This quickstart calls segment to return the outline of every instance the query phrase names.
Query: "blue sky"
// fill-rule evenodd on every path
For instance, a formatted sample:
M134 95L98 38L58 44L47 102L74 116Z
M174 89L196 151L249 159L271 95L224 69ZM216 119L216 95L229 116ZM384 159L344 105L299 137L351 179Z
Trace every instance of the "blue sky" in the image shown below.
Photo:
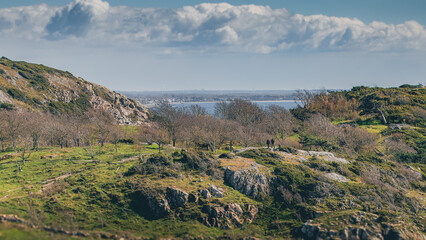
M425 84L426 68L426 0L399 1L393 0L356 1L334 0L311 1L282 0L246 1L211 1L209 5L201 1L155 0L136 1L130 0L77 0L73 1L51 0L40 1L32 0L0 1L0 53L12 59L35 62L67 70L90 81L104 85L115 90L239 89L349 88L355 85L384 86L396 86L406 83ZM241 4L254 4L251 6L241 6Z

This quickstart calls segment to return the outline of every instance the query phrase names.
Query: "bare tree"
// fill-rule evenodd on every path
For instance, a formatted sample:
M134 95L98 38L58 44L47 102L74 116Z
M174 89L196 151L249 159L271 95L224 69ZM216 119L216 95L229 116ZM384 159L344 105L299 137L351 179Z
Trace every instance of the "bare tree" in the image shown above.
M45 123L48 122L48 118L45 114L37 112L33 112L30 114L28 114L27 121L25 124L30 137L32 141L32 150L38 151L40 143L47 134L47 129L48 125Z
M17 143L18 143L19 132L21 127L24 123L24 119L21 117L23 113L21 113L17 111L3 111L1 115L2 115L2 120L4 128L4 138L8 140L10 143L15 151L16 152Z
M264 111L259 107L255 104L251 103L250 101L239 99L235 99L228 103L224 102L217 103L215 107L215 112L217 116L224 119L231 120L238 122L242 125L246 127L247 126L251 126L260 123L264 119L265 115Z
M222 122L218 119L213 118L210 116L198 116L193 119L192 126L188 130L190 134L190 139L195 145L200 146L206 145L212 152L215 152L218 147L225 141L226 137L225 133L222 127Z
M183 123L182 119L183 115L181 111L177 111L169 102L165 101L161 101L154 109L154 113L155 115L154 120L163 128L167 131L167 136L168 134L169 141L171 141L174 147L178 138L178 130L179 128Z
M101 109L97 109L91 111L87 113L89 117L91 124L92 125L91 130L98 141L101 145L101 147L103 147L105 143L109 138L111 133L112 126L115 121L111 114Z
M69 134L74 146L79 147L83 144L83 140L84 136L88 134L89 128L88 123L90 118L86 115L76 115L72 114L67 116L68 121L67 123L69 130Z
M207 110L203 107L197 104L194 104L189 106L189 114L194 117L199 116L203 116L208 115Z
M48 135L49 135L51 144L56 145L60 145L61 149L65 147L67 145L69 134L69 130L67 124L67 118L66 118L62 116L57 116L59 117L52 117L50 123L49 122Z
M123 129L118 125L112 125L111 128L110 140L111 140L115 147L115 151L118 152L118 147L117 147L119 140L123 138L124 134Z
M159 154L161 151L161 147L167 143L169 138L167 131L164 130L157 125L148 126L146 125L141 125L140 129L139 130L139 137L142 142L156 143L158 146Z
M291 113L286 109L282 107L276 105L272 105L267 108L266 113L267 117L263 120L260 127L266 132L270 135L276 137L280 140L287 136L292 134L297 126L297 121Z

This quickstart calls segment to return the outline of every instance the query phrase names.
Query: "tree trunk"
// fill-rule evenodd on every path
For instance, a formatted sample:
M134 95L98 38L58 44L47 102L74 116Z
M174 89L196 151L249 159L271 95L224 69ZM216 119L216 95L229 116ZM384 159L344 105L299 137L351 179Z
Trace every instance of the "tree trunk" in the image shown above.
M162 144L158 143L158 148L160 154L161 152L161 145Z
M230 144L230 152L233 152L233 142L231 139Z
M379 107L378 110L380 113L382 118L385 125L387 125L387 121L383 112Z
M173 139L172 142L172 146L175 147L176 141L176 139Z
M117 141L115 141L115 146L116 154L118 152L117 145Z

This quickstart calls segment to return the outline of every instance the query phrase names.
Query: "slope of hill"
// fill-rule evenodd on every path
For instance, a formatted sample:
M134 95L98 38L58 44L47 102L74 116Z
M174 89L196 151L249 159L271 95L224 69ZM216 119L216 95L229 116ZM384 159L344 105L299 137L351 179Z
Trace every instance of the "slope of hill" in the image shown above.
M41 65L15 61L2 57L0 60L0 108L14 108L38 110L50 112L54 114L69 113L78 114L90 109L102 109L108 112L122 124L135 125L140 123L147 119L148 109L138 102L128 98L118 93L111 91L104 87L74 76L68 72L62 71Z

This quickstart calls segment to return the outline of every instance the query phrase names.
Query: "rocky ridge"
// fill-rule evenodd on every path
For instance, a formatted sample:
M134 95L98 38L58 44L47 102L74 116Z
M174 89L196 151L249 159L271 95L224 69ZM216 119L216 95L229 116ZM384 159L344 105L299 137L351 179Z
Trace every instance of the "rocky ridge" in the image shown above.
M11 104L14 108L21 109L30 109L36 111L48 111L55 114L83 112L92 109L101 109L111 114L120 124L133 125L137 125L145 122L148 117L149 111L145 106L119 93L110 90L104 87L74 76L70 73L40 65L23 62L16 62L3 57L0 60L0 104Z

